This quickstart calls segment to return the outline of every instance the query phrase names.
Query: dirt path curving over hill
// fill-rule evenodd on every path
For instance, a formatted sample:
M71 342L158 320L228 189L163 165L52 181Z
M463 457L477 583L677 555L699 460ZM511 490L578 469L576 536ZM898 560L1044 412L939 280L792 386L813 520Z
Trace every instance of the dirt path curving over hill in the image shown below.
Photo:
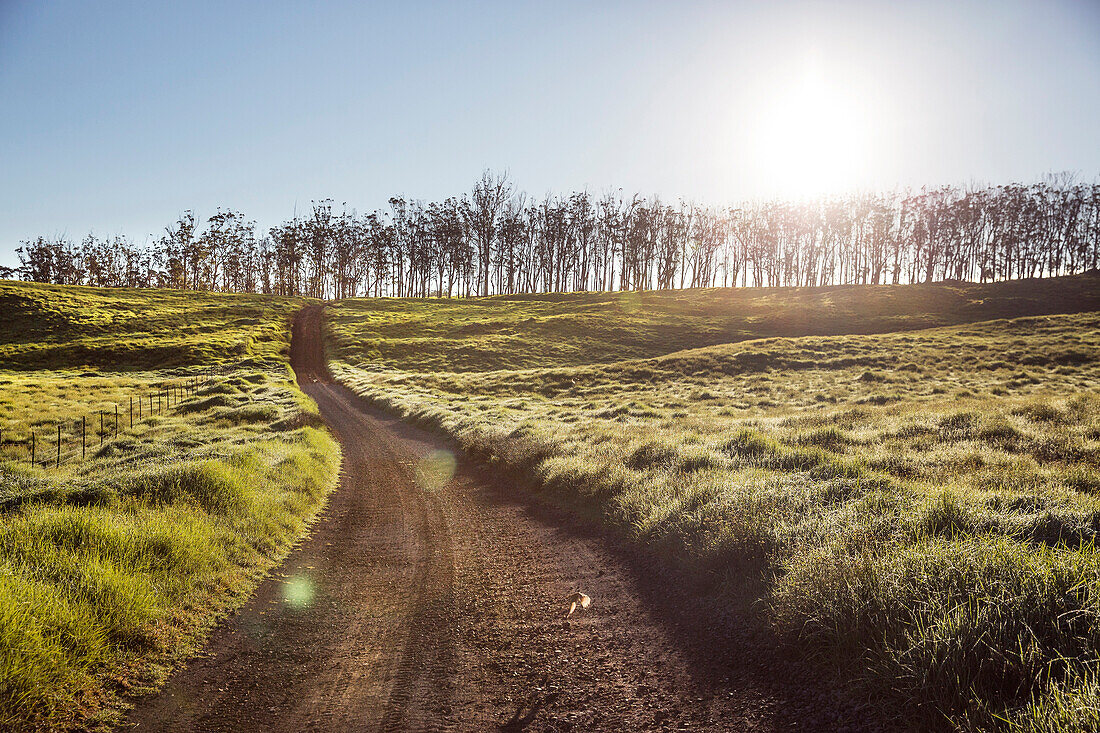
M462 457L445 441L368 408L330 378L322 354L320 308L306 308L295 322L292 361L300 382L344 447L341 484L310 534L239 612L212 633L206 655L172 677L163 692L140 703L125 725L139 731L200 731L599 730L858 730L868 727L795 668L774 658L754 622L717 624L676 599L681 590L659 572L553 511L530 503L484 468ZM593 597L592 609L566 620L567 597L578 588Z

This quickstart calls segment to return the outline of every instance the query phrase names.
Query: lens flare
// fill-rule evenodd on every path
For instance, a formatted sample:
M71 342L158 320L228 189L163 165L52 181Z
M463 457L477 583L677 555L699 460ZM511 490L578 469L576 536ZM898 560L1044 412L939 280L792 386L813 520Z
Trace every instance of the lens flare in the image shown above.
M436 490L443 487L454 475L456 464L456 459L452 452L443 449L433 451L419 461L416 467L416 478L418 485L427 490Z
M313 582L306 574L291 576L284 586L284 602L293 609L302 609L311 605L313 600L315 589Z

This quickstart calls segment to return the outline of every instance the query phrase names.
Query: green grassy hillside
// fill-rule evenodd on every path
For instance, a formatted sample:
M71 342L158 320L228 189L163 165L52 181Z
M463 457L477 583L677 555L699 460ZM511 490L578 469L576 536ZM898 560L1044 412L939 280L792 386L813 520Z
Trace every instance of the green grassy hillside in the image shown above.
M761 613L782 640L891 715L922 729L1095 730L1100 721L1100 554L1095 549L1100 513L1100 312L996 320L885 334L765 338L602 364L615 347L598 342L584 365L585 354L545 352L550 368L470 372L471 359L497 363L474 334L452 333L437 349L453 348L453 365L435 355L436 374L419 353L397 362L427 316L416 307L401 331L400 301L386 305L392 345L378 343L378 323L370 321L356 338L353 317L367 305L340 303L334 309L334 368L342 380L379 405L456 437L463 446L521 477L544 499L571 508L674 564L706 589L719 613ZM1021 317L1039 296L1058 289L1050 282L984 287L982 300ZM1096 279L1068 278L1080 299L1056 301L1068 312L1094 307ZM460 308L481 309L490 323L497 304L508 313L516 302L488 299ZM369 341L388 358L368 369L358 345ZM909 328L929 314L896 312L889 317ZM874 302L916 303L903 287L891 299L872 292ZM803 302L835 296L836 289L797 292ZM611 313L593 339L615 333L617 315ZM959 308L938 309L941 319L963 319ZM776 296L774 292L739 295L745 303ZM964 301L976 300L965 288L949 286ZM628 328L638 316L627 314L619 325ZM849 304L863 296L849 289Z
M180 366L215 365L249 358L255 361L284 359L288 335L285 326L288 318L302 303L296 299L254 295L140 289L108 289L0 281L0 367L25 369L94 367L119 370L158 369Z
M298 390L288 364L290 319L300 300L161 291L72 288L0 282L0 301L7 317L0 322L0 422L5 444L0 452L0 728L5 730L86 728L114 720L126 694L158 685L173 665L195 650L216 616L247 597L261 576L301 534L335 484L339 455L335 442L319 426L315 405ZM87 461L67 460L59 469L28 466L24 443L31 429L48 436L56 422L127 403L128 397L213 367L221 374L190 399L161 414L144 417L102 445L93 438Z
M329 309L329 332L336 351L344 361L370 369L389 367L409 371L475 371L582 365L656 356L680 350L771 336L885 333L1012 317L1100 310L1100 277L1077 276L1052 279L985 284L943 283L907 286L843 286L820 288L704 289L669 291L502 296L468 299L350 299Z

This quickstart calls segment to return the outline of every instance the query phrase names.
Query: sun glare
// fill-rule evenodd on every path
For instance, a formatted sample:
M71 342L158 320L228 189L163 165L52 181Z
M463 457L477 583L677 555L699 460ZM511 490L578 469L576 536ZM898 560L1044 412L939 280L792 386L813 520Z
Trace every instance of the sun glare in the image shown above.
M857 186L869 160L872 130L869 122L866 104L844 89L844 85L827 77L818 67L809 67L803 75L788 87L778 90L773 98L764 105L755 141L758 164L777 195L798 197L813 196L844 190Z

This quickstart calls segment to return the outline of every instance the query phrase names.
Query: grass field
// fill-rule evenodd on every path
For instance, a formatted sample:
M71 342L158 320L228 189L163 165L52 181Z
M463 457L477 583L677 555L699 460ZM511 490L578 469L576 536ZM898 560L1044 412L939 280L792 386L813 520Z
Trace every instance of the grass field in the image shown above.
M13 316L0 321L0 421L9 458L0 469L0 729L95 727L115 720L125 694L158 685L173 665L192 652L218 615L245 598L261 576L297 540L334 485L340 456L335 442L319 426L315 405L297 389L288 362L289 320L300 301L252 296L60 287L0 282L0 307ZM30 427L46 429L55 422L125 402L128 395L213 367L222 373L190 399L157 416L146 416L100 447L97 439L86 461L68 461L58 469L29 466L16 449Z
M909 286L841 286L821 288L714 289L668 291L510 296L467 299L347 299L329 313L331 343L345 362L375 370L385 366L408 371L477 371L555 366L575 366L657 356L681 350L773 336L790 336L885 333L1028 315L1042 315L1100 309L1100 291L1093 277L1070 277L979 285L945 283Z
M673 563L710 594L718 611L760 613L780 638L890 715L921 729L1095 730L1100 724L1100 555L1094 547L1100 523L1100 280L1078 277L992 285L591 295L439 301L344 301L330 307L330 341L338 378L377 404L456 437L465 448L503 467L548 500L570 507Z

